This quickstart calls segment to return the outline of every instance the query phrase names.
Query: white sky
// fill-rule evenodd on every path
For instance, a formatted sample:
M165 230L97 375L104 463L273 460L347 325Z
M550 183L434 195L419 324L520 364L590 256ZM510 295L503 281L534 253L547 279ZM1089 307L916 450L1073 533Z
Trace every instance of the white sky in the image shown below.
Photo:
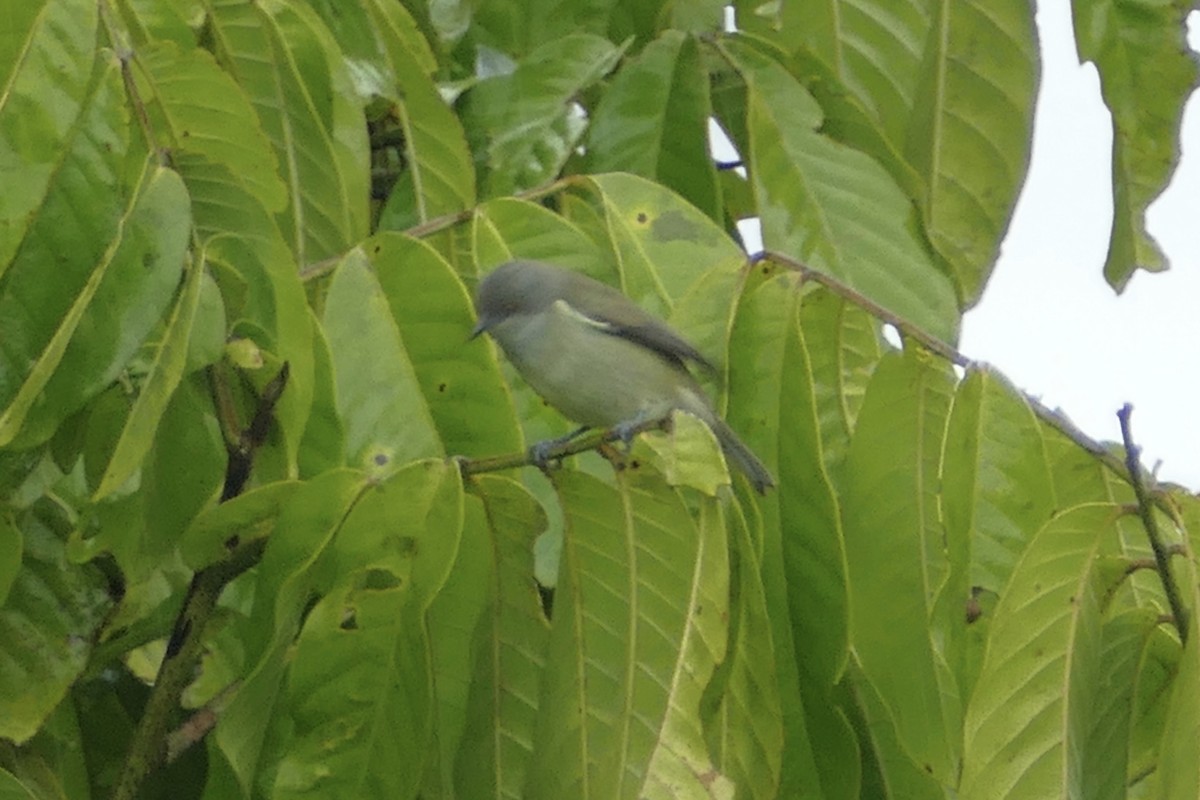
M1157 477L1200 490L1200 169L1200 95L1193 95L1185 110L1182 160L1170 187L1149 210L1149 228L1168 257L1171 271L1157 274L1138 273L1118 298L1101 276L1112 216L1110 178L1111 122L1100 98L1098 78L1092 65L1080 67L1075 53L1068 2L1040 3L1037 19L1042 41L1043 70L1030 171L996 269L979 306L965 316L960 348L967 356L994 364L1022 388L1063 411L1090 436L1104 441L1121 439L1115 412L1125 402L1134 403L1133 434L1144 451L1143 461L1152 468L1161 460ZM1200 48L1200 12L1190 17L1192 48Z

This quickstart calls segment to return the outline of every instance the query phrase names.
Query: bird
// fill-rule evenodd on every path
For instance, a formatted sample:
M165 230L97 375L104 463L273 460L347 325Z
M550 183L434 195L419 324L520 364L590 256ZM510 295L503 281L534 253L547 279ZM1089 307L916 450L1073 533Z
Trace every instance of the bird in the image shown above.
M523 378L545 401L582 427L567 439L589 428L612 428L628 441L630 429L642 423L666 417L673 410L684 410L704 421L713 432L727 461L745 474L754 488L762 494L776 484L768 469L721 417L687 367L690 362L712 370L714 365L688 341L662 321L652 316L616 289L580 273L542 261L512 260L497 267L479 282L475 299L478 321L471 334L472 339L487 332Z

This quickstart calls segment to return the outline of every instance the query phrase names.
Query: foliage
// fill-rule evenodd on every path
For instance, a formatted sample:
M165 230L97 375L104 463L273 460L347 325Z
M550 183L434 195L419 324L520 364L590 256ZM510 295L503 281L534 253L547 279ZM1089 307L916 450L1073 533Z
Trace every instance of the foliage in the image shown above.
M786 798L1195 797L1200 789L1200 504L1183 490L1156 490L1139 504L1122 461L953 348L962 315L984 289L1026 170L1039 64L1030 2L735 2L732 34L717 2L509 0L7 0L0 46L0 638L0 793L7 797L641 797ZM778 476L778 489L762 497L726 474L707 428L688 419L639 440L617 469L588 452L547 476L502 457L567 428L482 341L467 342L478 276L513 257L550 260L609 282L671 322L720 367L707 381L729 421ZM1163 266L1142 218L1176 163L1179 111L1197 72L1182 43L1183 4L1074 1L1080 55L1095 62L1115 120L1115 220L1106 276L1120 288L1134 269ZM769 259L748 262L736 222L758 217ZM741 162L719 166L709 153L714 127L729 137ZM1164 532L1157 566L1134 508ZM885 322L901 331L902 349L883 338Z

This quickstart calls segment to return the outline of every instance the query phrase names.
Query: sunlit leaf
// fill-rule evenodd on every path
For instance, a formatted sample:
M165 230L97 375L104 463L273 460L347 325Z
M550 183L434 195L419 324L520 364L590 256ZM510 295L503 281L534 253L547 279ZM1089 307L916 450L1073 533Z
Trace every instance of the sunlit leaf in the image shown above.
M1074 507L1045 524L1025 550L995 611L982 670L964 724L963 798L1006 796L1083 796L1083 747L1095 713L1094 700L1100 687L1102 645L1101 605L1105 579L1098 556L1102 538L1112 536L1116 510L1105 503Z

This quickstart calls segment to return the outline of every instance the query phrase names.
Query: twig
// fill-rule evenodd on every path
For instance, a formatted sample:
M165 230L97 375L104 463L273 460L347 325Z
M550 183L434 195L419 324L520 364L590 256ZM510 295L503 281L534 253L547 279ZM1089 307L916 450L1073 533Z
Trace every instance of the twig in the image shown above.
M165 760L167 764L173 763L192 746L200 742L216 725L220 715L242 685L240 680L231 682L207 703L167 736Z
M161 766L168 754L169 722L179 704L182 693L195 677L195 667L202 653L202 634L226 585L261 559L266 539L255 539L242 545L233 544L229 557L196 573L193 577L176 620L152 690L136 729L113 796L114 800L134 800L145 778ZM288 370L286 362L262 393L250 424L236 435L226 435L228 459L222 501L241 493L248 476L254 453L266 438L274 408L287 382ZM218 415L228 425L234 417L226 386L210 372Z
M1125 450L1125 458L1129 479L1138 502L1139 515L1147 534L1153 552L1156 570L1162 584L1182 643L1186 644L1188 636L1188 613L1182 602L1179 591L1172 574L1169 561L1170 549L1164 542L1156 520L1149 492L1145 484L1139 460L1140 448L1135 445L1131 430L1132 404L1126 403L1117 413L1120 424Z
M406 235L416 238L421 238L442 231L473 219L478 212L479 205L468 209L436 217L411 227L404 231ZM514 194L512 198L526 200L536 200L563 190L574 182L573 177L566 177ZM343 255L339 255L306 265L300 271L301 280L307 282L323 276L332 271L342 259Z
M518 453L475 459L460 457L455 458L464 477L472 475L533 465L540 466L534 458L530 450L523 453ZM568 441L549 450L546 462L557 461L563 458L591 450L595 450L623 438L622 433L612 429L605 429ZM624 435L629 436L651 430L665 430L670 423L670 417L645 421L633 427Z

